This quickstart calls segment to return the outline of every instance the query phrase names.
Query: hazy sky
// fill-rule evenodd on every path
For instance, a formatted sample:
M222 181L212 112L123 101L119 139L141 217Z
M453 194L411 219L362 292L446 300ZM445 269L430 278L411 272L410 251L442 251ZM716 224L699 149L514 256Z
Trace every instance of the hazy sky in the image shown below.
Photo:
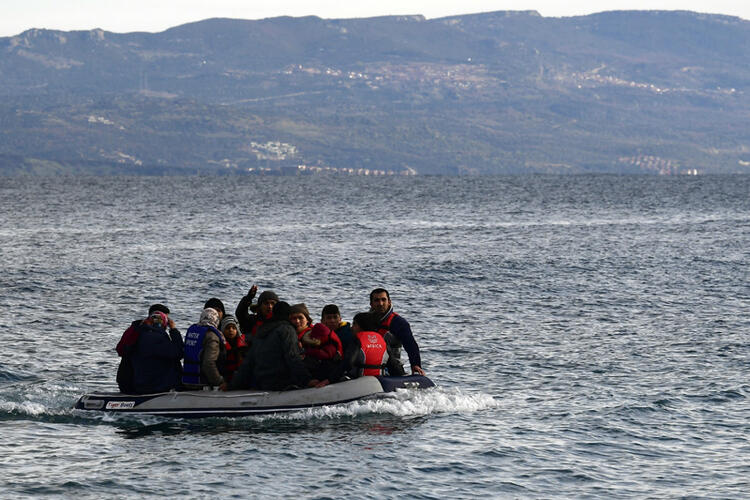
M117 32L144 31L156 32L181 24L213 17L225 17L247 19L258 19L283 15L295 16L314 15L325 18L345 18L400 14L422 14L429 18L501 10L535 10L544 16L571 16L611 10L684 10L731 15L750 20L750 3L745 0L571 0L565 1L551 0L349 0L149 0L0 0L0 36L11 36L31 28L42 28L66 30L86 30L96 28Z

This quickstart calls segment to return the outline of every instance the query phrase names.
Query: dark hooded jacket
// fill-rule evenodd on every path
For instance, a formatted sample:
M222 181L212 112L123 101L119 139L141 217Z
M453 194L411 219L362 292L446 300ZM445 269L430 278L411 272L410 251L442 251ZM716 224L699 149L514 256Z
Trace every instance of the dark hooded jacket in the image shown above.
M259 327L241 366L234 375L229 386L230 390L248 389L275 390L284 390L296 387L302 388L306 387L312 378L302 360L296 332L294 328L288 321L288 311L285 315L283 310L288 310L288 304L280 307L281 302L274 307L274 317L269 321L264 323Z
M142 323L137 327L138 337L136 343L128 350L133 370L133 379L132 392L138 394L168 391L180 387L181 367L180 360L183 356L184 345L180 332L174 328L168 333L160 328Z
M252 304L252 296L246 294L240 301L235 311L235 315L241 330L245 335L247 340L254 337L259 327L265 322L269 321L271 318L265 318L258 313L250 314L248 311ZM258 300L261 300L268 291L262 293ZM277 296L271 292L270 294L278 300Z
M138 328L143 320L138 320L133 322L130 326L123 334L116 347L116 351L121 358L116 378L120 392L127 394L134 394L134 388L133 381L134 377L131 354L138 339Z
M170 380L175 373L178 378L182 375L182 366L181 362L183 351L182 336L177 328L170 328L168 337L165 331L149 325L140 319L131 323L116 346L117 353L122 358L117 369L117 384L123 394L134 394L152 392L159 392L179 386L179 379L177 385L170 382L166 384L157 380L166 378ZM139 343L140 337L144 331L150 332L144 337L144 341ZM172 359L173 363L165 362L165 358ZM171 387L163 389L167 385Z

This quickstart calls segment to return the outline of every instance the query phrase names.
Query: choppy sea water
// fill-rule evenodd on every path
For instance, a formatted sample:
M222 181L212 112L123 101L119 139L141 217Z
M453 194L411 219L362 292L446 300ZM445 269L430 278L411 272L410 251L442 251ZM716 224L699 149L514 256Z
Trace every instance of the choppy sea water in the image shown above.
M74 496L78 498L180 495L191 497L549 498L744 497L750 489L750 319L750 177L693 177L543 176L486 178L374 178L322 177L290 178L5 178L0 185L0 326L3 332L0 362L0 489L3 497ZM87 414L70 408L82 393L113 388L118 359L113 348L129 322L143 316L150 302L167 302L182 332L196 319L206 298L219 296L231 310L253 282L291 302L305 301L314 313L331 301L339 304L346 319L367 308L367 293L377 285L389 288L396 310L409 320L422 350L423 366L438 386L434 391L402 391L388 398L276 416L188 420Z

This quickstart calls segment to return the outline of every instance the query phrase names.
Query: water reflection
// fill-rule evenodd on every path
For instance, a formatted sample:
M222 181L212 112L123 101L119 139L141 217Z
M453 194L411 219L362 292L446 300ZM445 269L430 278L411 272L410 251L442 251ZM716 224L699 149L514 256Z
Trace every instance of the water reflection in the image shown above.
M184 434L209 436L227 433L239 433L253 435L293 435L297 437L314 436L368 435L385 436L410 430L420 426L428 420L426 416L412 417L404 417L389 415L359 415L332 419L328 417L317 417L306 412L297 412L293 414L232 418L173 419L166 421L158 417L148 417L148 420L128 418L114 423L117 434L126 439L135 439L147 437ZM154 423L152 419L161 419Z

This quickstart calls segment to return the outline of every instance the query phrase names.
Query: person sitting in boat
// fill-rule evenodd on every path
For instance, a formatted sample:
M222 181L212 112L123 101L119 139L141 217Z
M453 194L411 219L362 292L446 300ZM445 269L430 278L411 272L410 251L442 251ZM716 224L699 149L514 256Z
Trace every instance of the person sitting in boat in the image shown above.
M251 341L249 350L242 364L235 374L227 388L231 390L251 389L270 390L282 390L318 386L320 382L312 376L305 366L301 357L295 329L289 321L291 306L284 301L276 303L273 307L271 319L263 323L258 329L256 335Z
M246 341L245 335L241 331L238 323L235 317L231 315L227 315L222 320L220 324L220 329L225 340L226 356L225 373L224 377L227 382L231 381L233 374L239 367L249 347Z
M205 387L220 387L225 381L224 376L226 361L226 350L224 337L218 329L219 323L219 312L212 308L204 308L197 323L190 326L185 335L185 355L182 382L185 388L191 390L201 389Z
M133 372L132 389L124 392L140 394L163 392L179 388L181 369L180 360L183 356L183 340L179 331L175 328L172 320L162 311L154 311L150 316L135 327L137 338L133 345L127 346L126 350L131 362ZM167 327L171 328L168 335Z
M384 336L388 344L390 356L400 362L400 350L402 346L408 354L412 374L425 375L424 371L421 367L421 360L419 347L413 336L409 323L401 316L394 312L391 300L388 291L382 288L376 288L370 294L370 310L378 319L378 333ZM402 367L399 373L391 373L391 375L403 375L404 371Z
M258 298L257 304L252 304L252 300L256 295L258 288L254 283L248 292L240 301L235 311L235 315L240 325L241 331L245 333L248 339L254 337L259 327L271 318L273 306L279 301L277 294L269 290L262 292Z
M336 333L332 331L325 325L321 323L317 323L310 329L303 334L300 340L303 347L304 361L308 369L315 378L322 379L330 379L332 372L338 368L342 359L343 351L342 344Z
M351 325L347 322L342 320L339 308L334 304L329 304L323 307L321 315L321 322L337 335L342 344L343 351L347 349L353 340L353 335Z
M140 319L132 322L130 326L126 329L116 347L116 350L121 359L118 369L116 379L119 389L123 393L133 393L134 389L134 376L131 356L131 352L138 339L139 333L138 327L145 319ZM171 313L168 307L157 302L149 307L147 318L157 311L162 312L168 316ZM173 329L175 324L171 321L170 325ZM178 335L180 330L177 330Z
M401 365L390 362L387 343L383 336L377 332L378 324L376 317L369 313L362 312L354 316L352 323L352 328L354 335L353 341L344 353L343 360L338 369L331 372L330 382L335 382L345 378L357 378L361 376L376 376L393 375L390 371L394 367L401 367Z
M291 312L289 318L290 323L294 326L297 333L297 337L301 344L303 336L311 331L312 327L312 319L305 303L291 305Z

